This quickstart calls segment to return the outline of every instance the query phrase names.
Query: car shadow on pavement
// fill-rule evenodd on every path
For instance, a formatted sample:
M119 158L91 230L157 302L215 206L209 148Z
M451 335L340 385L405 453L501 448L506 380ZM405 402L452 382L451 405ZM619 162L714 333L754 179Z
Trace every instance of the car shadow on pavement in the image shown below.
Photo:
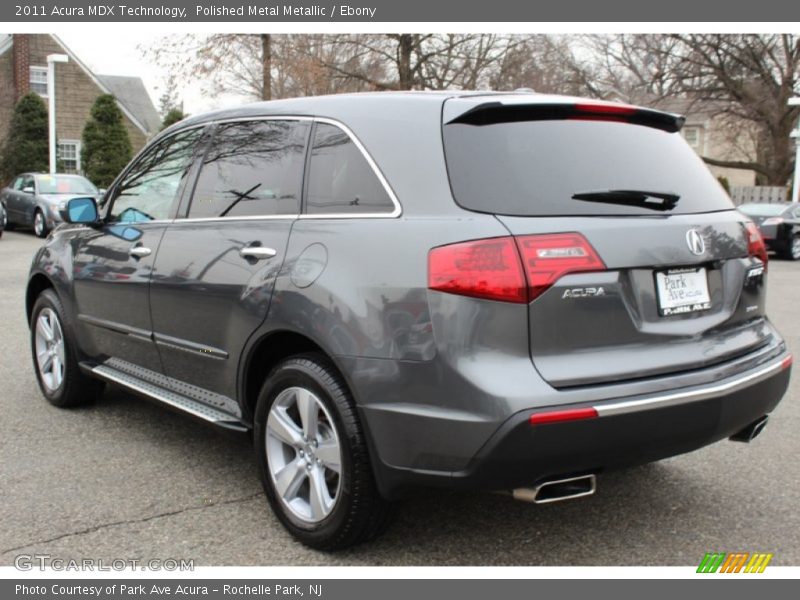
M685 559L680 551L662 555L653 549L668 535L695 535L682 527L683 516L708 509L703 504L709 499L701 484L682 468L677 459L600 475L597 493L592 497L545 505L526 504L499 493L421 490L395 504L385 533L378 539L343 552L328 554L305 549L282 530L262 495L258 501L238 506L237 511L261 511L267 515L241 514L242 518L257 518L273 529L269 536L281 540L296 553L309 553L305 560L317 564L402 565L566 565L621 564L691 564L697 558L690 552ZM250 439L244 434L228 434L111 387L96 406L106 420L124 419L126 431L159 455L171 467L173 479L188 476L201 480L197 483L227 498L257 494L261 491L255 471ZM239 564L262 564L256 555L239 557Z

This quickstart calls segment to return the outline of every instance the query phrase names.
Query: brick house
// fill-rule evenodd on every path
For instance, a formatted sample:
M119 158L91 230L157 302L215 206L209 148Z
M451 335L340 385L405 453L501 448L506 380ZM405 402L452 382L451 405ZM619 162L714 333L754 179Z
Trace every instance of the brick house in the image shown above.
M137 77L99 75L92 72L57 36L49 34L0 34L0 141L7 136L15 104L22 96L31 91L38 93L46 100L47 94L47 54L67 54L69 62L56 64L56 132L59 158L66 172L81 172L80 157L82 131L90 116L91 107L100 94L113 94L121 110L134 152L138 151L152 135L160 129L161 120L141 79Z

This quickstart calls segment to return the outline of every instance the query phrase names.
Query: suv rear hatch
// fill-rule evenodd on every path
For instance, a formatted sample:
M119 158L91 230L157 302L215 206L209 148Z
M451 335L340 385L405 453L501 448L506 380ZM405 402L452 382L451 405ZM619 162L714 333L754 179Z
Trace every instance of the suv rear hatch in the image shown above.
M634 379L700 368L737 357L769 342L770 332L764 317L766 253L756 229L738 212L706 166L679 135L682 119L676 115L610 103L532 100L530 96L452 98L445 103L443 135L448 172L455 201L465 209L496 215L513 237L527 278L530 351L535 368L556 388Z

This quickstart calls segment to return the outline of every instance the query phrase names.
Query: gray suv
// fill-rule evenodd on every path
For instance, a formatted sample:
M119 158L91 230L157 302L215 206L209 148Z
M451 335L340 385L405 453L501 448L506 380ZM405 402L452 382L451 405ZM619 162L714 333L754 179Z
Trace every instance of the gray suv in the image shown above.
M125 169L97 205L92 197L72 199L64 210L67 223L53 231L33 262L26 295L34 365L42 392L53 405L65 407L89 401L109 382L220 427L252 434L260 476L270 504L286 529L309 546L334 550L369 538L382 530L389 501L419 486L505 490L524 501L548 502L592 494L599 473L687 452L725 438L748 441L758 434L787 388L792 355L764 313L767 255L756 226L740 213L680 134L681 116L619 104L523 93L374 93L268 102L192 117L159 134Z

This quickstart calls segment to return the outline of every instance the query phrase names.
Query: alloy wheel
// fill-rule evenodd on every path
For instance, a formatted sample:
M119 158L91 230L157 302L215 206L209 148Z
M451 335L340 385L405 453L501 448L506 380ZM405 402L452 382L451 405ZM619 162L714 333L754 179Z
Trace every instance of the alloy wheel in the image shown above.
M791 255L794 260L800 260L800 236L796 236L792 239L791 250Z
M37 211L34 218L34 231L37 236L42 236L44 231L44 218L41 212Z
M267 421L265 440L269 472L276 494L285 508L297 519L307 524L315 524L325 519L333 510L338 500L341 484L341 467L342 459L340 442L330 413L315 393L303 387L291 387L282 391L273 402Z
M41 379L47 389L51 392L58 390L64 380L65 360L65 345L62 327L55 312L49 308L45 308L39 313L35 327L35 345L37 365Z

